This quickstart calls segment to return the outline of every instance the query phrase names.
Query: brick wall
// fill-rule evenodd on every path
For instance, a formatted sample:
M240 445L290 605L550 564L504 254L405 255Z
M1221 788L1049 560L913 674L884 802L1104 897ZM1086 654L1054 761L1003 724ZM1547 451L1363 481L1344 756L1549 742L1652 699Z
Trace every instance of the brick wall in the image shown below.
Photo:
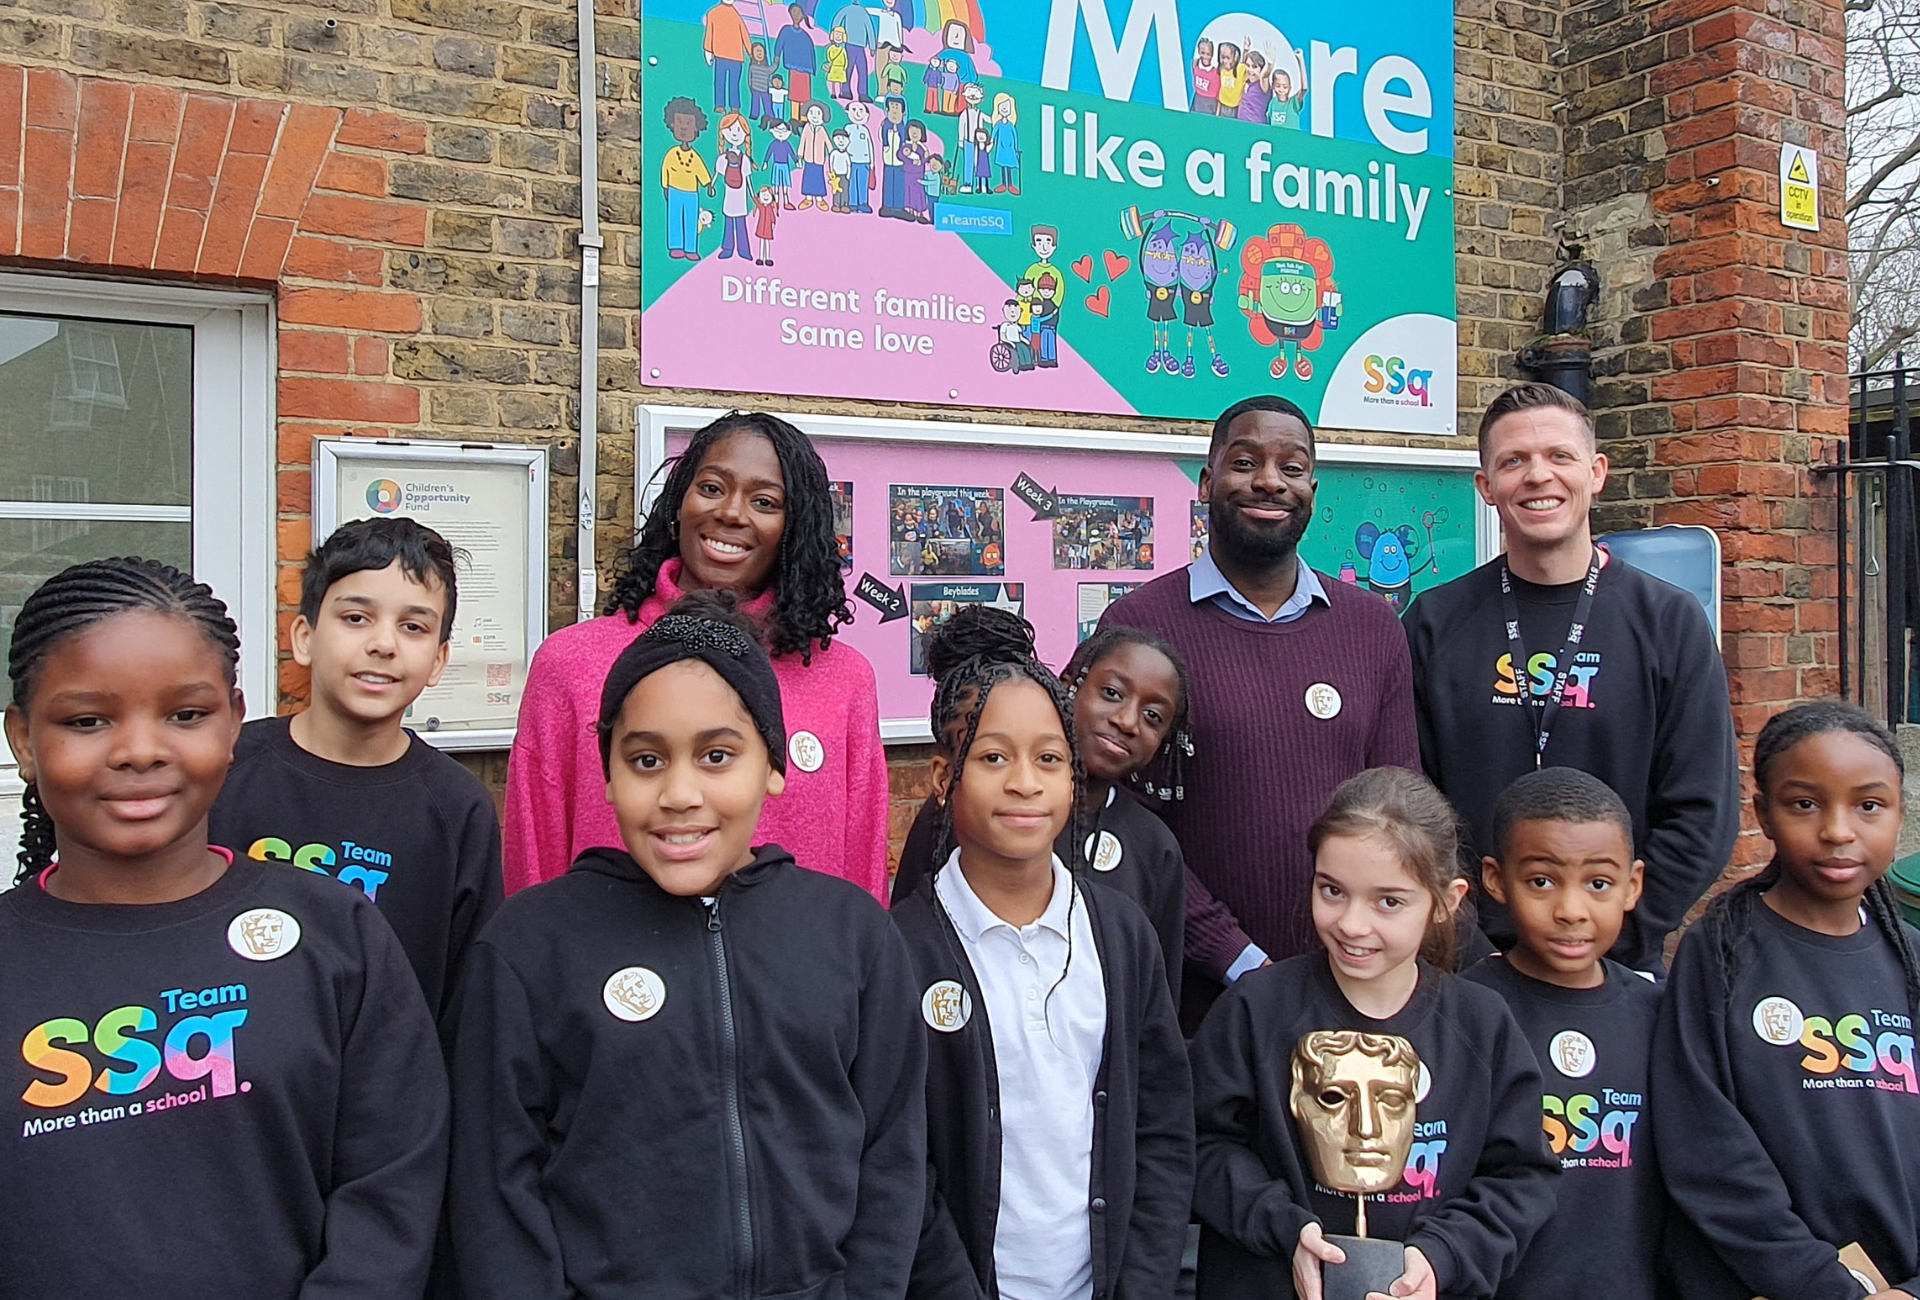
M268 6L176 0L36 0L0 15L0 265L271 288L278 298L281 627L291 620L297 561L310 543L310 438L342 435L548 441L552 446L553 622L574 617L573 536L577 486L579 277L574 237L580 214L575 8L564 0L317 0ZM606 0L597 27L604 257L600 343L602 465L630 476L633 398L637 361L637 25L633 0ZM282 708L304 700L304 674L282 661ZM622 539L615 519L602 540L603 557Z
M1598 425L1615 470L1597 520L1605 528L1695 523L1716 529L1723 549L1723 640L1743 757L1766 718L1786 703L1837 690L1834 496L1809 468L1830 459L1845 430L1847 294L1842 196L1845 154L1843 99L1844 22L1841 5L1823 0L1602 0L1568 9L1565 20L1567 111L1566 215L1568 236L1582 241L1607 282L1595 334ZM1779 223L1778 156L1782 140L1811 145L1821 152L1822 231L1790 231ZM1756 864L1766 845L1749 823L1734 861L1741 867Z

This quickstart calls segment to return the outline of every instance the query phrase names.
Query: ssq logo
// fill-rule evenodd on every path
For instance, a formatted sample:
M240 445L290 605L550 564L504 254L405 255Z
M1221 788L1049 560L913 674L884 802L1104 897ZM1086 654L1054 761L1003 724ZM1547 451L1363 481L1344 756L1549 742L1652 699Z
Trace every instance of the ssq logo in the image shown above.
M156 1037L160 1018L154 1009L140 1005L123 1006L107 1012L92 1026L71 1016L51 1019L29 1030L19 1049L26 1065L48 1077L32 1079L21 1095L27 1104L48 1110L68 1106L93 1090L118 1098L140 1093L154 1083L162 1071L178 1082L207 1081L192 1093L151 1101L148 1110L203 1100L229 1096L249 1086L236 1080L234 1033L249 1017L245 1007L202 1014L198 1012L247 1000L247 986L235 983L198 990L169 989L158 995L168 1013L193 1012L176 1020L161 1039ZM70 1127L71 1115L40 1127ZM98 1070L84 1049L90 1046L102 1060Z
M384 851L350 841L343 841L337 852L333 846L322 843L311 843L294 848L288 841L275 837L262 837L249 846L248 856L255 861L289 863L301 869L319 874L330 875L342 883L359 886L371 901L376 901L380 886L390 876L393 863L392 855ZM336 872L332 869L342 862L346 863Z
M1368 355L1362 363L1366 377L1363 387L1366 393L1376 395L1378 400L1397 399L1391 404L1428 406L1430 402L1429 383L1434 372L1430 369L1413 369L1403 358Z

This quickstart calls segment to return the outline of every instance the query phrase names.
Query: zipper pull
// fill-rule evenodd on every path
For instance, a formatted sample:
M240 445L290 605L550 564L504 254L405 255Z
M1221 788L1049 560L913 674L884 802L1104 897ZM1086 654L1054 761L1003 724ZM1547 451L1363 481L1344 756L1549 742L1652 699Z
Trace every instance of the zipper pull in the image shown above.
M708 907L707 927L710 932L721 932L720 905L720 896L716 893L711 900Z

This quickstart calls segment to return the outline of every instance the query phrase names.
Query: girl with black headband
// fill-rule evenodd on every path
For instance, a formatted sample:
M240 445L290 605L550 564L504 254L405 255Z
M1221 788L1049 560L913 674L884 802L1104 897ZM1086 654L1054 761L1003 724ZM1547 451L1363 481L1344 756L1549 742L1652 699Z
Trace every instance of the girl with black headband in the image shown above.
M1091 878L1077 879L1052 851L1064 828L1072 844L1084 838L1081 766L1074 749L1074 712L1061 681L1034 657L1029 632L970 621L960 627L973 653L941 676L933 707L936 848L946 860L892 915L909 945L930 1052L926 1085L930 1195L909 1297L964 1297L1171 1296L1186 1238L1193 1169L1191 1086L1158 938L1135 902Z
M1079 842L1063 830L1053 852L1139 903L1160 939L1171 995L1179 1007L1185 913L1189 890L1205 891L1191 876L1177 840L1148 804L1185 798L1185 761L1192 748L1187 729L1188 693L1186 667L1180 653L1155 633L1109 624L1078 646L1060 674L1073 707L1077 751L1084 772ZM989 644L1015 637L1032 645L1033 629L1017 614L988 606L970 606L956 615L929 650L928 671L936 681L972 656L978 638ZM891 892L896 904L912 894L929 873L945 862L934 857L934 832L941 813L935 798L929 795L908 832Z
M605 679L597 737L606 789L625 849L588 848L564 876L508 898L470 956L455 1038L455 1143L449 1214L460 1281L469 1300L648 1296L652 1300L779 1296L802 1300L881 1300L903 1294L915 1250L910 1230L924 1208L924 1048L907 951L879 905L854 884L800 868L781 846L752 846L763 802L784 788L788 755L779 686L767 657L727 597L706 592L685 598L623 651Z

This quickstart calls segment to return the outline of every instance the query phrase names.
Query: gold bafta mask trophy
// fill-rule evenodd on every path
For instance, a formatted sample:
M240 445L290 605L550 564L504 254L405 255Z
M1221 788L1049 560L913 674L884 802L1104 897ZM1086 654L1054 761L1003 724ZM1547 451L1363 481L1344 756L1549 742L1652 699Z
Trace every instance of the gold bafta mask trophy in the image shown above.
M1367 1238L1366 1197L1388 1192L1402 1181L1414 1134L1420 1060L1411 1044L1402 1037L1355 1030L1325 1030L1309 1033L1298 1041L1292 1054L1290 1104L1315 1178L1328 1189L1356 1196L1356 1236L1328 1235L1325 1239L1344 1250L1346 1263L1322 1265L1324 1300L1363 1300L1370 1291L1384 1294L1405 1269L1402 1243Z

